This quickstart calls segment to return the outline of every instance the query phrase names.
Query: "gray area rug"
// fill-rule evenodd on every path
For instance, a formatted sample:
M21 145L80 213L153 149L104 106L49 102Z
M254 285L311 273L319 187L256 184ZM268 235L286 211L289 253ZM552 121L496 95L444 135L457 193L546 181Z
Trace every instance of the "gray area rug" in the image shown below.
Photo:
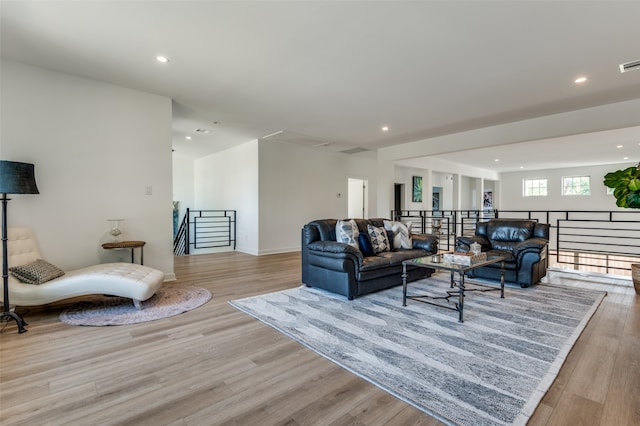
M402 287L396 287L349 301L345 298L319 289L303 287L228 302L234 307L262 321L334 362L397 397L447 424L476 425L525 424L556 377L567 355L607 293L542 284L525 289L505 288L505 299L500 299L499 292L470 292L465 297L465 323L458 323L458 312L410 300L402 308ZM447 274L439 274L409 285L409 293L443 294L449 287Z
M60 314L60 320L65 323L73 325L96 326L125 325L151 321L180 314L196 308L211 300L211 293L206 289L197 287L165 285L159 288L155 295L141 303L142 310L135 308L131 299L119 297L97 296L90 301L83 301L68 308Z

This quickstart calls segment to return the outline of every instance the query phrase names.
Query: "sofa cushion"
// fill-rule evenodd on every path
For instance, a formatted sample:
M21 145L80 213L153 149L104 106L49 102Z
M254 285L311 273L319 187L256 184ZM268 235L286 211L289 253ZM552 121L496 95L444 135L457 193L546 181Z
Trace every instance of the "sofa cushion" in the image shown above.
M426 256L430 254L420 249L402 249L394 252L382 252L374 256L364 258L363 263L360 269L362 271L366 271L393 266L401 265L403 261Z
M338 220L336 224L336 241L350 245L359 250L358 236L359 232L356 222L353 220L343 221L345 220Z
M59 277L65 274L63 270L41 259L35 261L24 265L16 266L9 268L9 272L20 281L24 283L38 285Z
M393 240L392 244L395 249L401 248L408 249L412 248L411 235L411 223L404 224L404 223L396 221L388 221L384 220L384 226L385 230L393 232Z
M497 241L508 242L519 242L524 241L532 237L535 222L523 220L491 220L487 225L487 237L493 242ZM495 249L495 243L493 245Z
M368 233L370 238L374 253L380 253L386 251L390 251L390 246L387 235L385 229L381 227L376 227L368 224Z
M359 233L358 237L359 247L360 245L360 250L364 256L372 256L375 254L368 234L366 233Z

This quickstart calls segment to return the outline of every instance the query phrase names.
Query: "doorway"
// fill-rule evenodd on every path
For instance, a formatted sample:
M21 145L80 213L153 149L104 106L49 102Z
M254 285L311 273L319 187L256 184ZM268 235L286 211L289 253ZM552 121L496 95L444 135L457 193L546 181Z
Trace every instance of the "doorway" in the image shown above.
M399 220L404 202L404 184L398 183L394 183L394 216L393 220Z
M348 218L368 218L368 181L366 180L354 178L348 178Z

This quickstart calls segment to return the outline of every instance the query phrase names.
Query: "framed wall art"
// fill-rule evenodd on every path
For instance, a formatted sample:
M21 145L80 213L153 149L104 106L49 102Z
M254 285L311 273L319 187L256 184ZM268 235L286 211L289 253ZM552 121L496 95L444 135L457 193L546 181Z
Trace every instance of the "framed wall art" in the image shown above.
M486 191L484 192L483 201L483 208L486 209L492 209L493 207L493 192L491 191Z
M413 180L412 199L413 202L422 202L422 177L420 176L413 176L412 179Z

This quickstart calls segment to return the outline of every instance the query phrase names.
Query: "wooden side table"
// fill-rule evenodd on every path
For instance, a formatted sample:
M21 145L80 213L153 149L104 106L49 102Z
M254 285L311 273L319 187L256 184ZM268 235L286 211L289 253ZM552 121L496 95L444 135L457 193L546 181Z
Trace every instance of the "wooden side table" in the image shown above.
M131 263L134 263L134 248L140 248L140 264L143 265L143 248L146 243L145 241L121 241L119 242L111 242L102 244L102 249L110 249L131 248Z

